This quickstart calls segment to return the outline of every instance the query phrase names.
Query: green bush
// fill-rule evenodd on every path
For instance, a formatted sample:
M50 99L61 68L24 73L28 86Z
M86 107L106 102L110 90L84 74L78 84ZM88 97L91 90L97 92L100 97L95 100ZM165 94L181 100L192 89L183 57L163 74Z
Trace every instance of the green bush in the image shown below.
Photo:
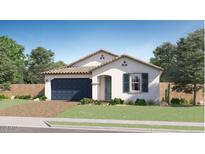
M94 100L91 98L84 98L80 100L80 103L83 104L89 104L94 103Z
M46 96L42 95L38 95L34 97L33 98L33 99L37 99L37 98L42 101L44 101L48 98Z
M144 106L146 105L146 101L143 99L136 99L135 104L135 105L139 105Z
M24 95L18 96L19 95L15 96L15 99L31 99L31 95Z
M102 102L98 100L94 100L94 104L97 105L101 105L102 103Z
M191 105L192 104L192 100L189 101L183 98L179 99L180 98L172 98L171 103L173 105Z
M172 98L171 100L171 104L174 105L180 105L181 104L181 100L178 98Z
M120 98L115 98L111 100L109 104L112 105L121 104L125 103L123 102L125 101Z
M134 102L131 100L127 100L125 103L128 105L134 105Z
M193 103L193 99L190 99L188 102L189 105L192 105Z
M8 99L9 97L2 94L0 96L0 100L3 99Z
M39 98L39 100L44 101L48 98L45 96L41 96L37 98Z
M88 104L100 105L103 103L101 101L92 99L93 98L84 98L80 100L80 103L81 105Z
M146 103L146 105L155 105L160 104L158 103L153 100L147 100Z
M4 90L2 91L10 90L11 86L10 88L11 84L8 82L4 83L3 82L0 86L0 89Z
M189 105L189 101L185 99L181 98L180 101L181 104L184 105Z

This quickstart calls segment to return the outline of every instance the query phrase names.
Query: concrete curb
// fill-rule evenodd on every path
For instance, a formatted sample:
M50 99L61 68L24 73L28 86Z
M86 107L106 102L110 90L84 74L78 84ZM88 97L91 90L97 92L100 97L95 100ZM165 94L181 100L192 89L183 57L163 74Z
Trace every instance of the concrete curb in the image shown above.
M78 129L83 130L81 129L86 130L95 130L108 131L119 132L117 131L121 132L130 133L128 132L133 133L137 133L141 132L148 133L203 133L203 131L191 130L183 130L167 129L160 129L144 128L132 128L116 127L108 127L92 126L73 126L57 125L59 126L54 125L56 126L51 126L51 128L66 129Z

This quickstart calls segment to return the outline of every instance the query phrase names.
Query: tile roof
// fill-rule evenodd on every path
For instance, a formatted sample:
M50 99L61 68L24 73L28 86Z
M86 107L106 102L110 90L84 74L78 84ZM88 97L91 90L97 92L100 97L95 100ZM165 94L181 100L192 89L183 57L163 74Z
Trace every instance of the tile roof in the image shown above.
M96 67L95 65L95 67L91 66L87 67L66 67L68 66L60 68L47 71L46 71L41 74L88 74L92 72L90 71Z
M163 68L157 66L150 63L145 62L125 54L120 56L118 56L116 55L103 50L100 50L83 58L75 62L70 64L71 65L64 66L64 67L51 70L43 72L42 74L88 74L92 73L92 71L97 69L114 62L124 57L131 59L135 61L151 67L152 67L161 71L163 71ZM94 66L80 67L72 67L74 64L80 61L89 57L98 53L100 52L105 52L114 56L115 56L115 58L112 58L114 59L110 61L102 64L98 66Z

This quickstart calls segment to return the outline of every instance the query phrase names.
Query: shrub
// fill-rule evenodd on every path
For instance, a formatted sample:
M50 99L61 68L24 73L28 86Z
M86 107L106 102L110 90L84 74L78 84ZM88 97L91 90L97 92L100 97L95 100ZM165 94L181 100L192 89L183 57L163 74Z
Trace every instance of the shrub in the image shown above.
M84 98L80 100L80 103L83 104L89 104L94 103L94 100L91 98Z
M189 105L189 101L185 99L181 98L180 100L180 104L185 105Z
M191 105L192 104L192 100L189 101L183 98L179 99L180 98L172 98L171 103L173 105Z
M123 102L125 101L120 98L115 98L111 100L109 104L112 105L121 104L125 103Z
M37 98L39 98L39 100L44 101L48 98L45 96L41 96Z
M180 105L181 102L179 98L172 98L171 100L171 104L174 105Z
M192 105L193 103L193 99L191 99L188 101L189 105Z
M134 102L131 100L127 100L125 103L128 105L134 105Z
M146 105L157 105L158 103L153 100L147 100L146 103Z
M5 82L7 83L4 83L0 85L0 89L4 90L2 91L10 90L11 86L10 88L11 84L9 82Z
M146 101L143 99L138 99L135 101L135 105L139 105L144 106L146 105Z
M8 99L9 97L2 94L0 96L0 100L3 99Z
M91 104L100 105L103 103L101 101L92 99L93 98L84 98L80 100L80 103L81 105L86 104Z
M24 95L18 96L19 95L15 96L15 99L31 99L31 95Z
M101 105L102 103L102 102L98 100L94 100L94 104L97 105Z

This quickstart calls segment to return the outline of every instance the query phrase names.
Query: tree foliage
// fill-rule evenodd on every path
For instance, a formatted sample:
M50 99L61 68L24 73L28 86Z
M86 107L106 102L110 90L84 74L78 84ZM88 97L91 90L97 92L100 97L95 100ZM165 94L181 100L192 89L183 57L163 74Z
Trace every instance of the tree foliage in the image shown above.
M154 58L151 58L150 61L151 63L161 67L165 69L164 70L161 77L161 81L169 81L169 82L173 81L172 75L174 71L175 67L173 64L174 64L175 58L174 56L176 51L176 46L169 42L165 42L160 46L156 48L153 52L154 54Z
M176 46L175 46L170 43L165 43L155 49L154 54L155 57L150 60L153 64L160 66L165 69L164 70L161 80L162 81L174 82L175 84L176 85L172 88L177 91L182 91L188 93L193 93L193 103L196 104L196 93L199 89L203 88L204 80L204 29L203 29L198 30L194 31L196 32L190 33L187 37L183 38L182 38L178 41Z
M53 67L54 59L54 52L53 52L42 47L37 47L37 48L32 50L31 54L28 57L27 55L26 65L27 71L26 69L25 81L28 83L42 83L44 82L43 75L41 73L44 71L51 69L52 65Z
M0 83L6 82L19 83L23 82L23 77L24 61L25 56L24 55L24 48L23 46L18 44L13 40L12 39L5 36L1 36L0 39Z
M33 49L30 55L27 55L27 60L25 61L26 69L24 77L25 82L28 83L44 83L44 77L41 73L48 70L55 68L59 68L60 67L65 66L65 63L61 61L55 62L54 61L54 52L53 52L50 50L46 49L42 47L38 47L35 49Z
M181 38L177 43L176 62L177 62L176 73L175 84L177 85L173 88L178 91L183 91L188 93L192 93L193 92L194 93L193 100L195 105L196 103L196 93L199 89L203 88L202 84L204 84L204 29L201 29L189 34L187 38Z

